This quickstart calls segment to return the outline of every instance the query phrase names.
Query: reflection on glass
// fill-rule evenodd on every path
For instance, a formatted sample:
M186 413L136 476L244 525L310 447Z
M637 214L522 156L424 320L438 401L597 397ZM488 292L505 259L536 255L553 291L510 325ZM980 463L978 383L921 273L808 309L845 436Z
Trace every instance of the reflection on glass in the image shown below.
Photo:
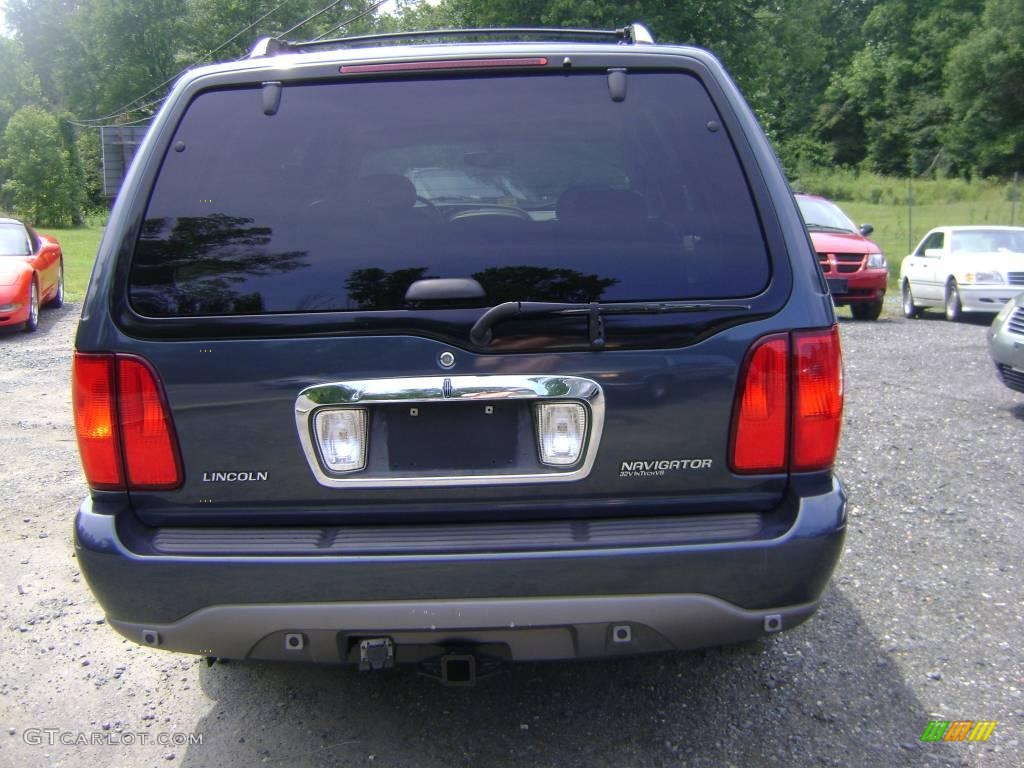
M249 279L282 274L308 265L302 260L307 251L272 252L265 249L274 236L271 227L255 226L252 218L214 214L206 217L192 217L148 219L143 224L132 272L131 300L136 310L145 315L168 316L243 314L264 311L263 295L247 286Z

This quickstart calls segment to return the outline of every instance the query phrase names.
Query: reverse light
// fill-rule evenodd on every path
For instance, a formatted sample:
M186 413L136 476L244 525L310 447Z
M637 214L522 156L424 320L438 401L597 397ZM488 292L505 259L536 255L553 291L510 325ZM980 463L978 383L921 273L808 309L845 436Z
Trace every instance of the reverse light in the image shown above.
M366 462L367 427L367 411L361 408L326 409L316 413L314 420L314 430L320 454L327 469L333 472L352 472L364 469Z
M551 466L571 466L578 462L583 450L587 429L587 415L585 407L579 403L541 403L537 406L537 421L539 456L541 463Z
M884 268L887 266L884 254L879 252L877 253L869 253L867 256L866 266L869 268L879 269Z

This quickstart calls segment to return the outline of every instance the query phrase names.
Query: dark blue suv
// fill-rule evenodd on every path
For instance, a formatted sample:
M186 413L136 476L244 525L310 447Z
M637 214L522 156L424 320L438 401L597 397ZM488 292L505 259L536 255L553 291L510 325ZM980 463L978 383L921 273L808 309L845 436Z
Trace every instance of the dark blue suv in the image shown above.
M350 663L371 670L411 661L451 683L468 682L499 661L610 656L732 643L794 627L812 615L841 552L846 520L844 491L832 472L842 417L842 369L833 306L787 182L756 120L717 60L702 49L655 45L641 26L613 32L483 31L293 43L264 39L248 59L192 70L177 83L151 128L127 176L102 243L76 340L74 404L81 456L91 491L76 517L75 543L81 568L113 627L136 643L206 656Z

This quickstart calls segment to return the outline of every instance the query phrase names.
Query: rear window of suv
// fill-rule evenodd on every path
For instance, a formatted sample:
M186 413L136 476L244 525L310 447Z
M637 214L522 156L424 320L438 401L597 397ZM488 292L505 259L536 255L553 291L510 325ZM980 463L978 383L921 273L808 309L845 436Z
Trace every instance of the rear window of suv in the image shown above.
M157 317L402 309L406 288L419 279L472 277L486 289L485 306L505 301L645 301L753 296L767 287L771 267L757 214L738 157L701 82L683 73L650 72L629 74L625 100L613 101L604 73L285 84L276 114L264 115L261 87L210 91L194 97L172 138L149 201L130 271L129 298L138 314Z

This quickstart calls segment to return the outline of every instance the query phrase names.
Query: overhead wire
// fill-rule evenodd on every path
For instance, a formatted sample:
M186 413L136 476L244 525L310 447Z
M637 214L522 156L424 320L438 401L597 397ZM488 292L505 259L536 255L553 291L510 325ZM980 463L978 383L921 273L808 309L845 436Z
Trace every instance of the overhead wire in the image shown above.
M313 43L325 38L329 35L370 14L388 2L390 0L379 0L362 12L352 17L347 19L335 26L331 28L326 32L313 39Z
M94 118L83 118L81 122L89 122L94 123L104 121L128 111L136 111L145 107L130 108L135 104L169 84L193 67L216 54L240 36L286 5L290 0L285 0L236 33L219 45L171 77L117 109L105 115Z
M344 0L334 0L334 1L325 6L297 24L281 33L280 37L282 38L320 16L341 3Z
M138 106L134 105L175 80L197 64L213 56L250 29L255 26L287 4L290 0L285 0L233 35L218 46L171 77L115 110L103 116L78 120L67 120L72 124L83 128L96 127L101 123L113 117L127 113L141 111L162 102L166 96ZM368 8L332 27L326 32L314 38L314 42L321 40L329 35L374 12L390 0L378 0ZM340 4L344 0L335 0L281 33L280 37L286 36ZM120 124L121 125L132 125L150 119L152 115Z

